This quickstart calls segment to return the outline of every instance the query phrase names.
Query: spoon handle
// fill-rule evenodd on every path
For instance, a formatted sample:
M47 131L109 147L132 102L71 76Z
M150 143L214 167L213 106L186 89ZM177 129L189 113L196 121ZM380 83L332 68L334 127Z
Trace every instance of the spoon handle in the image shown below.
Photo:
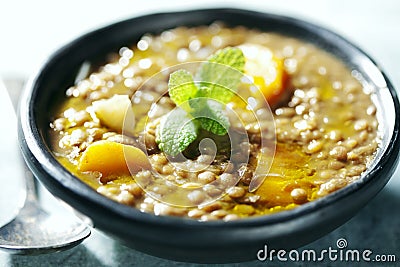
M24 175L24 171L20 166L20 162L22 157L18 149L17 134L17 119L8 93L4 83L0 79L0 114L2 117L2 124L7 126L1 133L0 148L1 146L0 163L0 168L1 172L0 179L1 186L3 190L0 196L0 227L13 219L18 213L23 206L26 198L26 192Z
M21 158L19 165L24 168L24 175L26 186L26 199L25 203L24 208L29 205L37 205L38 199L38 194L37 185L38 181L34 177L32 173L28 168L21 155L20 160Z
M17 125L16 113L18 106L19 98L25 83L25 79L21 78L15 78L11 79L4 79L4 83L13 107L14 107L14 114L10 114L13 121L12 125ZM33 175L23 160L22 155L18 148L18 165L21 166L24 172L24 176L26 185L26 200L25 205L30 202L38 202L38 197L37 182L33 176Z

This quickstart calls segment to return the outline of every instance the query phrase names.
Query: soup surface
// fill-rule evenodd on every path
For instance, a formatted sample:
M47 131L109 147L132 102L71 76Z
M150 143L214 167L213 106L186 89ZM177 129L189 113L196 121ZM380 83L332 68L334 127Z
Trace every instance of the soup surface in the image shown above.
M83 64L80 81L66 91L66 99L58 108L50 125L53 152L63 166L98 192L116 201L156 215L183 216L205 221L221 219L227 221L255 215L264 215L293 208L331 193L359 179L374 157L379 146L378 124L375 107L370 96L372 92L357 79L356 70L350 70L339 60L315 46L293 38L241 27L228 28L218 22L211 25L191 28L181 27L165 31L159 35L145 34L133 47L124 47L109 57L109 62L92 73L85 73L91 66Z

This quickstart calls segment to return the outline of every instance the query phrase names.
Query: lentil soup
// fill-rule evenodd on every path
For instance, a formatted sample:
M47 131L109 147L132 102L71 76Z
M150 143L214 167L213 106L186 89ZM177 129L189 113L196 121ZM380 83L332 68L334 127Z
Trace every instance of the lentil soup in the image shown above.
M52 148L57 158L68 170L100 193L116 201L156 215L168 215L188 217L202 221L219 220L228 221L250 216L265 215L294 208L329 194L359 179L373 159L379 146L378 124L375 106L371 100L370 93L344 63L315 46L290 37L241 27L228 28L218 22L207 26L189 28L181 27L165 31L158 35L146 34L133 46L121 48L118 53L109 56L111 61L66 90L66 100L57 110L50 125ZM209 64L195 63L205 74L208 65L216 74L222 69L212 67L212 63L224 64L227 58L232 62L231 69L244 75L235 86L236 95L210 105L210 110L222 110L210 114L221 119L215 125L204 119L192 124L195 130L186 127L191 120L183 121L184 131L173 131L175 126L168 122L178 121L173 115L183 95L216 92L227 95L221 88L203 89L208 85L192 83L189 76L196 76L196 68L190 67L188 71L180 71L181 64L208 60ZM176 80L184 79L185 86L172 86ZM213 140L214 147L202 144L202 140ZM169 130L173 132L174 140L165 139ZM198 105L189 103L188 107L192 112ZM262 172L258 171L259 165L266 165ZM223 69L225 76L231 73Z

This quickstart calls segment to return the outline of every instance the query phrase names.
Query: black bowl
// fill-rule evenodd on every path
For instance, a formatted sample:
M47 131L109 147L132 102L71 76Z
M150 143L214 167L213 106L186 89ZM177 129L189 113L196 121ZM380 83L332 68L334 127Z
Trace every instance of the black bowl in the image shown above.
M198 262L232 262L256 259L257 252L265 247L290 249L304 245L328 233L348 220L377 193L383 188L391 176L397 163L400 144L399 133L399 101L391 84L375 63L357 47L333 32L307 22L287 17L236 9L208 9L147 15L116 23L89 33L71 42L54 53L30 81L23 95L20 107L19 139L25 159L35 175L46 187L52 193L92 220L95 226L133 248L155 256L181 261ZM192 26L209 24L217 20L231 26L242 25L270 32L276 32L302 39L312 43L333 54L344 62L351 69L357 70L374 90L373 99L377 106L383 141L373 164L358 181L325 197L292 210L271 215L228 222L217 221L211 222L202 222L182 218L154 216L115 202L99 194L70 173L56 160L49 147L48 131L50 119L49 110L63 99L65 90L74 83L74 79L84 61L103 61L106 54L133 43L144 33L159 33L166 29L183 25Z

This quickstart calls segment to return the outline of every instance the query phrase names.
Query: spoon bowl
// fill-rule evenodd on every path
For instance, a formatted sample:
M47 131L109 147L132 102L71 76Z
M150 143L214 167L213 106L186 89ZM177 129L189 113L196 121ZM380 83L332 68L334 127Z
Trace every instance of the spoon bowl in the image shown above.
M26 171L27 192L27 196L25 204L17 216L11 222L0 228L0 249L11 254L34 255L60 251L69 249L79 244L91 234L90 229L84 224L76 219L72 219L50 214L43 210L38 203L36 195L34 191L34 183L32 175L30 171Z
M11 254L31 255L55 252L71 248L79 244L91 234L90 229L86 224L71 216L61 216L57 213L49 213L42 209L39 203L33 175L27 168L21 159L16 154L16 161L21 163L21 168L25 170L24 175L26 187L26 194L25 203L15 218L0 228L0 249ZM5 87L0 80L0 91L2 99L8 99ZM8 114L12 107L11 103L2 107L8 110ZM15 116L11 116L12 120L16 120ZM11 125L17 126L16 122ZM16 151L19 148L15 147Z

